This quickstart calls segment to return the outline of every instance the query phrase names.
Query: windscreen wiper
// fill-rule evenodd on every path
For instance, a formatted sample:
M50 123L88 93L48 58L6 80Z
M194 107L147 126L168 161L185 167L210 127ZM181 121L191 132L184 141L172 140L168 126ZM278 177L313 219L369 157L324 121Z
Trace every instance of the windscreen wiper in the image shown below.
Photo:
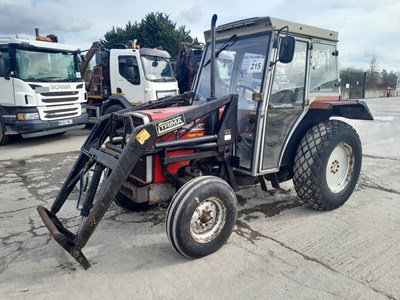
M223 51L226 50L236 43L237 39L237 35L235 34L229 38L229 39L220 49L216 51L215 56L215 58L218 58L219 54ZM209 59L208 59L206 63L204 63L203 67L205 67L211 62L211 58Z

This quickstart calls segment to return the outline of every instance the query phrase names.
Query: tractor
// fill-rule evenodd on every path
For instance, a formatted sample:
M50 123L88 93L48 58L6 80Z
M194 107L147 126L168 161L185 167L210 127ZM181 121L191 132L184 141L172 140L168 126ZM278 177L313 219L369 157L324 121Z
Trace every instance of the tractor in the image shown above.
M189 258L204 257L220 249L229 238L235 226L238 208L236 192L243 185L258 185L262 190L279 189L282 182L292 180L299 199L312 208L325 211L338 208L349 199L358 181L362 162L362 149L358 133L342 118L373 120L373 116L364 102L356 100L346 101L341 99L338 67L337 32L269 17L258 17L216 26L217 16L213 15L210 29L204 32L206 44L192 91L179 95L151 101L104 116L97 122L83 145L76 161L50 209L39 205L38 212L53 238L87 270L91 265L82 250L114 200L119 206L135 212L157 203L167 203L166 232L169 240L178 253ZM72 232L63 225L58 216L65 203L76 195L82 221L77 232Z

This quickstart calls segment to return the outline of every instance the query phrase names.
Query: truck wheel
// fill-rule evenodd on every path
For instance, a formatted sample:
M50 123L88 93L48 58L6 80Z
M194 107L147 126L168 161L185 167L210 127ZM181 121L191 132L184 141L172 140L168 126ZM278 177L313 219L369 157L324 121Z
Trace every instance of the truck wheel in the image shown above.
M113 105L112 105L106 109L104 115L107 115L123 109L124 109L121 105L115 104Z
M129 198L120 192L119 191L115 197L114 202L119 206L125 209L133 212L142 211L147 209L151 206L148 203L148 202L137 203L133 201Z
M0 123L0 146L7 144L9 139L9 136L4 134L3 126L1 122Z
M361 143L358 135L354 129L348 124L338 120L329 120L312 127L306 134L301 141L295 157L295 161L293 179L295 190L302 201L312 208L320 210L331 210L339 207L345 203L352 193L358 180L361 168L362 158L362 152Z
M182 255L191 258L199 258L210 254L216 251L223 246L231 234L236 223L237 215L237 201L235 193L228 183L217 177L211 176L196 177L183 185L174 196L168 209L166 220L166 229L167 235L174 248Z

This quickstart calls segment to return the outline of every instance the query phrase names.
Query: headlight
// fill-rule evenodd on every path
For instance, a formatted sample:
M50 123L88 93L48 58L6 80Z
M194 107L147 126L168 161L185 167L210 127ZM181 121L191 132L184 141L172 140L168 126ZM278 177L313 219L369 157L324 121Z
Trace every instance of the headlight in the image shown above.
M86 113L87 111L86 105L81 105L81 111L82 113Z
M39 118L39 113L18 113L17 115L17 119L20 121L33 120L38 120Z

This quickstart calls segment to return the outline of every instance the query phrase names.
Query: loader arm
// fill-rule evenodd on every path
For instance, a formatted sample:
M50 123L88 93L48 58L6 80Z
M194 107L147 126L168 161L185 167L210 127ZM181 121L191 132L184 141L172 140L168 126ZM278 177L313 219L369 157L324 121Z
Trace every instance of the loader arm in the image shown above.
M236 127L237 95L228 95L197 106L189 106L187 110L175 115L143 125L134 127L130 123L130 114L138 108L128 109L102 118L95 126L86 141L76 162L52 206L50 211L42 206L37 207L38 212L53 238L87 270L91 265L80 250L85 246L127 178L142 156L151 155L158 152L165 152L169 149L177 149L198 148L206 150L198 154L186 154L172 158L164 157L164 167L173 162L194 159L219 156L224 159L228 174L232 173L227 162L236 140ZM65 228L56 215L60 210L77 184L81 174L95 165L94 173L80 214L84 218L79 231L75 234ZM222 109L222 113L213 133L205 136L183 139L179 139L178 131L185 126L196 123L196 120L207 117ZM122 121L126 126L127 131L123 133L124 137L130 136L127 141L123 140L116 142L118 134L115 130ZM169 141L160 141L161 137L176 133L177 139ZM102 149L108 144L114 152L120 152L119 156L111 155ZM110 170L109 175L100 183L101 174L106 169Z
M82 78L84 78L85 73L88 66L91 60L95 54L98 50L101 50L101 46L100 42L96 41L94 42L93 42L91 47L88 51L85 56L85 60L81 62L80 67Z

